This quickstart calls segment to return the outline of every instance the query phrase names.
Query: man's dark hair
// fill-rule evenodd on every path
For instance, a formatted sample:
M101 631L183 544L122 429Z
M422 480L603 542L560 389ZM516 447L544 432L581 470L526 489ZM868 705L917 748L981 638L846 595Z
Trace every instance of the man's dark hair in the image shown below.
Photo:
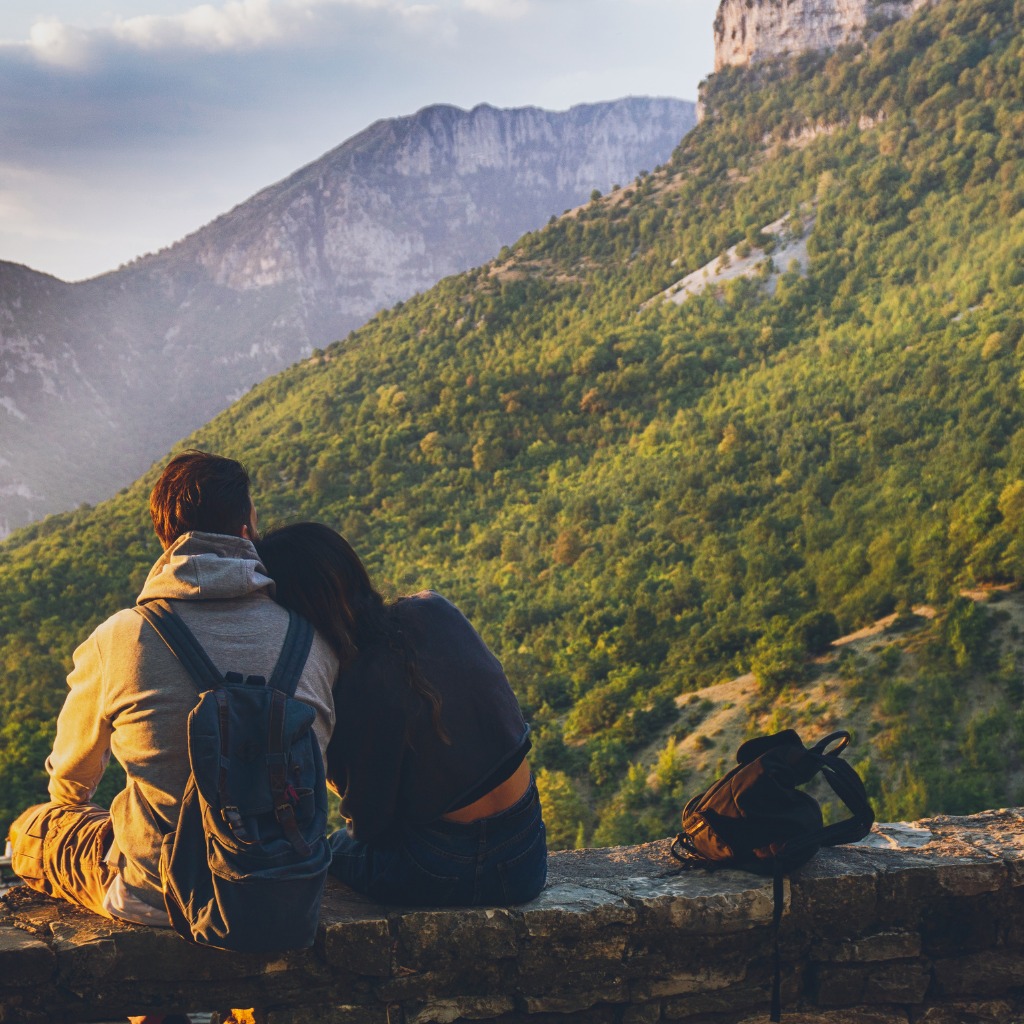
M244 466L235 460L196 450L187 450L173 458L164 469L150 496L150 511L156 534L166 549L181 535L193 531L240 535L241 528L250 523L250 479Z

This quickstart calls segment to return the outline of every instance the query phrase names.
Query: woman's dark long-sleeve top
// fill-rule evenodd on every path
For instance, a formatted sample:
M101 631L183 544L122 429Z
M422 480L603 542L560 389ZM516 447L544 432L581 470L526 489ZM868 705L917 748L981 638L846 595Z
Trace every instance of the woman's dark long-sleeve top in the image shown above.
M431 705L410 687L403 653L382 645L361 650L352 664L341 673L335 687L337 723L327 752L327 776L342 798L341 808L354 838L369 841L382 839L405 824L426 824L481 797L513 774L530 748L529 730L501 665L460 610L440 595L429 591L399 600L388 612L396 620L414 656L419 673L441 698L441 720L451 743L444 742L433 726Z

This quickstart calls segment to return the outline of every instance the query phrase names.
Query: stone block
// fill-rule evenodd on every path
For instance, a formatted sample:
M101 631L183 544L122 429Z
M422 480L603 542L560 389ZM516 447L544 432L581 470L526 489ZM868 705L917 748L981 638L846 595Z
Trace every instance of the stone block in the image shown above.
M634 1003L624 1008L622 1013L621 1024L658 1024L662 1018L662 1005L660 1001L641 1004Z
M389 1019L387 1006L333 1005L316 1006L312 1012L308 1006L285 1009L271 1010L265 1016L266 1024L310 1024L314 1021L318 1024L396 1024Z
M520 912L528 937L541 939L555 935L572 935L585 940L588 935L598 934L610 927L634 926L639 921L639 914L636 908L624 899L606 889L567 883L545 889L538 898L523 907Z
M722 969L729 969L735 965L744 966L754 960L768 956L772 949L770 929L766 927L742 932L703 936L681 933L671 929L638 928L629 932L624 968L627 978L640 980L686 972L696 972L710 963Z
M85 910L45 896L23 885L11 887L0 898L0 924L10 925L38 935L50 934L50 924L54 921L66 918L86 920L95 916Z
M1024 947L1024 886L1013 888L1006 894L1000 916L1003 923L1003 943L1012 947Z
M931 835L926 844L907 849L908 859L927 866L940 887L957 896L968 897L997 891L1009 882L1005 855L1008 849L1005 838L1012 829L1012 825L1002 813L991 816L985 814L971 817L938 816L923 824ZM994 826L998 820L1002 822L1003 841L987 835L988 826ZM916 827L903 825L904 829Z
M373 989L375 997L382 1003L429 1003L443 998L488 996L514 991L516 972L515 963L505 964L476 960L468 955L463 964L453 964L436 971L418 971L401 967L390 979L376 983Z
M664 1020L681 1021L706 1018L710 1015L727 1015L727 1020L737 1020L738 1016L759 1011L763 1012L762 1020L766 1021L770 1004L770 976L766 976L766 981L759 983L750 982L725 989L666 999L663 1005L663 1016ZM790 1006L799 995L800 987L794 978L783 979L783 1008ZM789 1016L788 1010L784 1016L788 1024Z
M816 965L813 985L816 1003L823 1007L846 1008L876 1004L893 1004L916 1005L922 1003L931 983L931 966L926 960L907 960L893 963L865 965Z
M70 983L78 979L96 980L109 977L121 981L226 979L252 977L289 969L303 956L285 955L238 954L200 946L185 940L171 930L109 922L90 914L86 920L76 919L51 924L54 949L58 958L61 979Z
M599 1004L620 1004L629 1002L629 988L624 982L600 987L589 987L583 991L559 994L527 995L524 1000L527 1011L531 1014L542 1013L556 1013L563 1014L589 1010Z
M914 1024L1019 1024L1024 1010L1024 1001L998 1000L979 1000L981 1001L953 1002L943 1005L930 1007L922 1012L915 1020Z
M9 996L0 1003L0 1024L55 1024L55 1019L51 1011L36 1004L30 1005L22 1001L21 996Z
M354 975L367 975L375 977L388 977L392 971L393 951L393 942L386 922L367 921L345 923L333 922L320 931L317 941L320 954L325 963Z
M601 934L591 934L584 939L570 931L562 942L556 932L543 941L530 942L524 945L519 954L518 963L519 973L525 975L547 975L556 973L562 978L604 971L624 972L624 962L628 945L628 936L625 930L610 930Z
M784 1012L784 1024L908 1024L909 1018L906 1011L895 1008L863 1008L852 1010L834 1010L826 1012ZM766 1024L768 1019L767 1014L739 1019L735 1024Z
M540 1011L533 1013L521 1011L496 1018L488 1024L620 1024L622 1007L614 1005L595 1005L577 1013L569 1012L554 1012Z
M941 816L928 823L944 836L954 837L979 852L1016 865L1024 864L1024 811L1020 808L1007 808L961 817Z
M894 1004L915 1005L923 1002L932 982L931 964L927 961L919 959L887 964L874 965L869 969L864 989L863 1002L867 1004Z
M392 971L393 942L388 919L380 906L331 879L325 891L316 946L318 953L326 963L352 973L386 978Z
M643 1002L668 997L728 989L743 982L747 975L747 964L737 964L730 967L724 967L712 962L695 970L677 973L666 977L658 977L632 982L630 986L630 1002Z
M957 958L941 959L935 962L936 989L940 994L953 996L974 995L986 997L996 997L1008 994L1013 990L1024 989L1024 952L1017 950L1004 950L994 949Z
M773 962L763 958L747 965L746 978L741 982L719 989L709 989L664 1000L664 1018L672 1020L704 1019L713 1015L723 1015L722 1019L733 1022L740 1016L762 1012L766 1022L770 1005L773 974ZM801 968L783 964L781 976L781 995L784 1019L788 1021L789 1013L800 1004L804 991L804 974Z
M672 838L666 838L637 846L624 846L605 848L560 851L550 854L548 869L548 885L554 887L566 884L588 884L601 883L608 879L669 877L678 873L680 864L671 852Z
M74 989L80 984L107 977L118 972L116 933L121 925L107 926L102 918L92 915L85 921L56 922L52 927L52 946L57 958L60 983ZM140 934L138 938L150 949L141 959L142 964L148 963L151 971L161 962L152 955L161 944L158 937L154 943L147 935ZM163 969L175 977L179 976L180 967L173 955L163 960ZM183 941L174 934L174 939L184 947ZM176 953L173 945L168 944L167 948Z
M639 912L621 898L602 889L563 884L546 892L521 910L521 933L517 967L522 977L544 978L544 991L548 991L549 977L559 982L579 976L612 975L621 978L630 935L639 928Z
M917 825L881 825L863 842L844 849L878 871L878 908L875 929L914 930L927 911L943 905L963 908L973 899L994 899L1009 887L1009 872L1005 860L988 852L978 840L978 828L968 820L939 817Z
M1007 861L1007 865L1009 882L1012 887L1019 888L1024 887L1024 857L1020 860Z
M559 965L552 965L546 972L538 969L525 970L521 964L515 991L525 996L541 999L566 996L575 999L581 992L586 999L594 991L616 991L628 989L629 982L621 970L616 968L567 971Z
M515 1010L515 1001L510 997L497 995L488 997L468 997L436 1000L415 1010L407 1009L405 1015L405 1024L450 1024L462 1020L492 1020L496 1017Z
M813 950L811 956L813 960L840 963L868 963L920 957L921 951L921 936L915 932L892 931L865 935L841 944L825 944Z
M922 939L922 948L927 955L939 957L976 952L991 948L998 943L1009 913L1003 893L972 897L936 897L922 915L919 927Z
M56 956L46 943L18 929L0 926L0 976L14 988L39 985L48 982L56 971Z
M471 949L474 958L489 961L516 957L517 950L516 922L511 911L502 908L450 910L429 910L405 912L395 923L398 964L415 969L429 969L465 958L466 952Z
M938 864L935 869L935 876L941 888L954 895L964 897L977 896L988 893L995 893L1007 886L1009 881L1008 871L1004 862L993 860L985 862L963 858L959 862Z
M844 846L819 851L814 858L791 876L791 915L786 927L816 938L833 938L838 928L843 936L854 936L870 928L875 923L878 896L877 887L879 871L875 863L855 847Z
M636 909L642 928L669 927L679 933L699 936L739 932L772 923L774 905L772 881L746 872L724 870L715 872L687 871L670 877L656 878L631 877L605 883L607 889ZM786 879L784 891L784 910L790 907L790 881Z

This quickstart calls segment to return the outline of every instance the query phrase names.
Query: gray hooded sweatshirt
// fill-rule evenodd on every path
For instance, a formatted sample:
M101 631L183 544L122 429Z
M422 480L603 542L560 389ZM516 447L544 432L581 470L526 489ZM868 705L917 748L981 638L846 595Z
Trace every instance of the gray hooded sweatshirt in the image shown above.
M126 787L110 804L116 845L108 859L117 866L127 893L158 909L164 907L158 858L163 835L175 829L188 773L187 718L198 698L192 681L149 624L129 608L110 617L75 651L67 698L59 716L54 748L46 763L51 801L64 805L90 802L112 752L127 773ZM176 609L221 671L271 676L287 630L288 613L272 600L274 588L249 540L226 535L195 532L180 536L154 565L137 601L159 598L175 599ZM314 731L324 752L334 726L333 686L339 663L325 641L316 635L295 695L316 709Z

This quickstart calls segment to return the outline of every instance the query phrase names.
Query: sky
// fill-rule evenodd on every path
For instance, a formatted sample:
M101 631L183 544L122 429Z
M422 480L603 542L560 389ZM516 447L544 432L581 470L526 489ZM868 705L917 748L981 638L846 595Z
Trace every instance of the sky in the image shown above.
M698 84L713 68L712 26L717 0L210 0L1 0L0 5L0 257L72 281L91 277L170 244L327 152L380 118L404 116L437 102L468 108L483 102L502 107L537 106L554 110L631 95L673 96L696 101Z

